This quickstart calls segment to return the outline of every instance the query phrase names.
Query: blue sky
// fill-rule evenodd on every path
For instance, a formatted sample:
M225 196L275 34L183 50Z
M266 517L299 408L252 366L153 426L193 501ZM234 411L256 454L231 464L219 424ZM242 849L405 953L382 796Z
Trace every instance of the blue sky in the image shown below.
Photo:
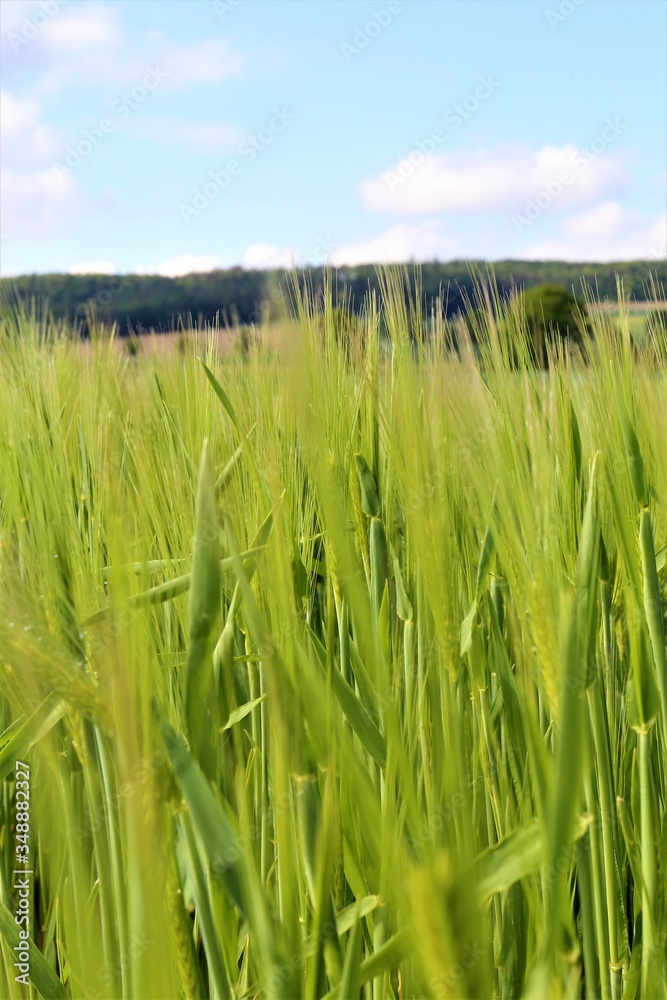
M459 258L604 260L665 257L667 184L667 5L661 0L349 0L197 0L88 2L84 0L2 0L1 274L59 271L182 273L240 264L247 267L330 262L334 264Z

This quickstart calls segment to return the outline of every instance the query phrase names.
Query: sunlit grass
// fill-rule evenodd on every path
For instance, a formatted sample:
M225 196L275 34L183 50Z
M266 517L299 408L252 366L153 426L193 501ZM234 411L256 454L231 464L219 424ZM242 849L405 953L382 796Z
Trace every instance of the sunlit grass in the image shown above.
M40 314L4 312L0 334L0 778L0 952L0 996L25 996L14 976L15 760L30 763L32 893L33 983L45 997L534 997L654 998L667 995L666 655L667 332L658 320L638 345L623 309L614 319L588 297L592 335L573 355L554 345L546 369L534 367L520 299L501 303L491 290L472 331L406 300L401 272L383 274L381 302L371 300L358 320L306 289L293 289L291 318L247 339L245 352L218 354L218 332L185 340L181 350L119 351L109 331L97 330L84 349Z

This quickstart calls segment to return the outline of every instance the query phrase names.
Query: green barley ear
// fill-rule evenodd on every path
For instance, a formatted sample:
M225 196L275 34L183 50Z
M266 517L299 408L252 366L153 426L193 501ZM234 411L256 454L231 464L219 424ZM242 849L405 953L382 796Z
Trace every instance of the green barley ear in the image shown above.
M329 978L338 981L342 970L342 961L334 913L332 892L335 857L336 825L336 812L332 777L330 772L326 772L324 793L319 802L319 819L316 844L315 859L312 936L315 943L315 953L307 969L306 984L306 996L322 996L321 986L326 982L325 969Z
M569 407L570 421L570 435L572 451L572 456L574 463L575 473L577 481L581 480L582 470L582 444L578 418L572 400L570 399Z
M579 657L581 665L580 679L586 688L593 683L596 676L595 650L598 628L598 612L597 585L599 569L600 535L596 506L596 474L597 454L593 461L585 510L580 535L576 574L575 616L579 647Z
M164 743L180 790L187 805L193 823L198 830L204 848L209 853L214 864L221 872L221 881L232 902L246 915L249 908L241 870L238 824L231 821L229 808L221 806L209 783L186 746L166 720L162 723Z
M293 778L295 794L298 841L302 858L302 864L306 883L311 902L315 902L316 862L317 817L321 809L321 803L316 774L296 775Z
M371 518L369 534L370 538L369 542L371 575L371 587L373 606L376 615L379 614L383 595L388 579L388 549L384 525L380 518L375 516Z
M628 607L627 612L630 652L630 668L627 680L626 697L626 714L628 725L636 731L639 748L639 798L641 809L640 831L641 851L642 954L641 977L643 996L658 995L655 963L652 956L655 948L657 903L656 896L657 871L655 819L653 805L655 794L653 775L652 746L655 720L660 711L660 696L644 618L639 606L637 592L629 586L626 591ZM640 531L645 536L640 540L646 545L646 529L643 519ZM651 558L654 559L652 536L651 532Z
M640 527L639 536L644 586L644 609L648 626L656 672L657 684L660 692L665 731L667 735L667 657L665 651L665 636L663 620L663 604L658 574L653 531L650 514L648 508L643 508L640 513Z
M493 532L496 530L495 521L497 517L497 486L493 495L489 522L486 528L481 547L480 552L476 576L475 589L475 601L479 601L491 564L495 549Z
M393 560L394 575L396 591L396 609L398 617L405 622L412 622L414 615L413 606L406 592L398 560L395 556Z
M233 676L235 648L236 644L234 622L228 618L218 639L213 652L213 672L223 715L226 719L232 709L233 699Z
M494 531L493 523L497 516L497 499L496 490L494 490L490 518L485 531L480 549L475 582L475 594L469 610L461 625L460 632L460 657L466 656L472 646L474 631L478 616L478 605L492 562L495 550L493 530Z
M362 510L368 515L374 517L379 517L381 508L375 477L371 471L365 459L361 453L356 453L355 459L361 494L361 502Z
M178 868L174 842L171 836L166 846L168 853L167 883L165 889L165 903L168 916L172 945L175 955L175 965L184 996L188 998L204 996L204 990L194 946L192 922L186 909L181 880ZM165 814L165 825L171 825L171 817Z
M378 630L381 650L386 659L389 660L390 654L391 629L390 614L390 598L388 581L385 579L384 589L378 613Z
M626 708L628 723L638 733L647 733L652 726L660 710L660 698L655 675L655 671L642 614L629 593L629 604L634 605L629 615L630 647L630 670L627 681L626 700Z
M619 417L629 473L635 496L640 507L648 507L649 497L649 492L645 474L644 464L639 443L633 423L626 410L623 402L619 400L618 409Z
M351 513L355 531L355 538L366 572L369 572L368 537L365 527L365 520L362 508L362 497L358 473L355 475L355 469L350 465L348 478L349 492L351 503Z
M208 721L209 710L207 704L212 675L212 662L209 639L220 600L220 559L214 485L207 441L205 441L201 457L196 504L195 534L189 606L189 634L186 660L185 703L187 730L195 756L198 758L211 727Z

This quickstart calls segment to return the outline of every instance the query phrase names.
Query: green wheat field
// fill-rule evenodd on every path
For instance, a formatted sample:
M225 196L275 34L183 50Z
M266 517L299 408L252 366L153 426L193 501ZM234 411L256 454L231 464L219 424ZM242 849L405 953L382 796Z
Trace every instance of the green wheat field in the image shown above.
M405 274L390 268L358 317L294 280L282 319L245 334L244 350L222 351L216 329L182 338L179 350L128 349L99 325L86 344L38 310L3 306L0 333L0 996L80 998L496 998L648 1000L667 996L667 654L667 331L659 313L647 315L639 341L621 301L615 316L588 296L588 331L572 349L556 338L537 364L521 296L501 301L491 281L478 287L483 307L452 323L407 295Z

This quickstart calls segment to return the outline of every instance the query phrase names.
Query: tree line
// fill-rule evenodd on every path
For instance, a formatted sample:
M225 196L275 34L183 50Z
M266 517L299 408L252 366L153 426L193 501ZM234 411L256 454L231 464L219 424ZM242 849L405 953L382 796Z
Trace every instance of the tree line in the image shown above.
M30 304L33 300L46 305L55 318L80 324L82 335L86 335L91 314L106 324L116 323L121 334L171 330L209 323L232 325L257 323L267 309L276 309L289 298L289 277L283 270L246 270L236 267L207 273L195 273L176 278L133 274L103 275L37 274L0 279L0 300ZM650 297L648 287L652 275L665 284L665 261L635 261L603 264L506 260L492 265L499 292L503 295L518 287L529 289L549 283L580 295L582 280L591 286L599 299L617 300L617 277L622 279L626 296L639 302ZM475 298L475 274L484 277L488 268L484 262L463 260L444 263L427 263L405 269L410 294L420 293L427 309L439 298L448 317L454 316ZM332 293L335 301L349 300L354 310L359 310L369 290L381 293L376 265L343 267L332 273ZM298 282L308 281L315 291L324 286L325 271L322 267L296 271Z

